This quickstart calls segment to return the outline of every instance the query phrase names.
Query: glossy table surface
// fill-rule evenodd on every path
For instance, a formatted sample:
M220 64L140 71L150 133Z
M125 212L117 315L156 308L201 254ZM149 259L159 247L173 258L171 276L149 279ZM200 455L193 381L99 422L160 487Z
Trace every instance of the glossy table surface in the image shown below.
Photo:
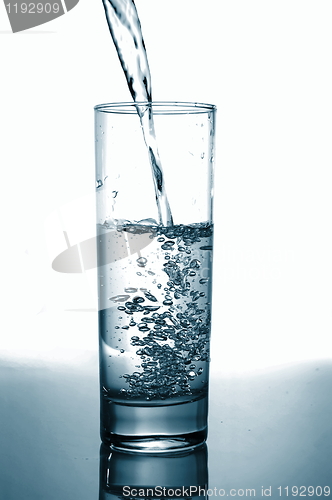
M280 367L253 374L237 376L212 374L210 388L210 402L207 468L205 450L197 457L160 457L114 456L108 462L100 451L99 423L98 364L96 352L82 356L78 352L75 364L52 364L48 367L40 363L0 361L0 498L5 500L55 500L112 498L112 492L104 484L105 480L119 484L175 487L195 485L203 485L208 475L208 496L226 496L241 498L250 496L280 498L293 497L296 492L292 487L304 487L296 495L318 498L323 487L323 498L329 497L327 486L332 489L332 362L318 361ZM181 497L188 497L186 490Z

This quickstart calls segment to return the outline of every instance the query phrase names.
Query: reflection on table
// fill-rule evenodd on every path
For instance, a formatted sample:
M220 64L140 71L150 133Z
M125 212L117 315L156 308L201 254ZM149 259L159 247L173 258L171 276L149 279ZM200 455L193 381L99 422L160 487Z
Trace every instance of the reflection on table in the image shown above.
M262 497L262 491L271 492L270 498L280 498L280 490L285 497L287 487L332 487L332 426L331 422L332 406L331 388L332 376L332 362L326 361L305 363L301 365L285 366L254 374L237 376L212 374L210 392L208 455L209 474L206 465L206 447L191 454L175 457L145 457L112 455L104 450L100 458L99 418L98 361L96 353L89 357L78 358L73 364L47 366L40 364L0 361L0 498L6 500L73 500L97 500L99 495L99 476L101 471L101 495L107 498L128 480L129 485L143 486L156 485L173 487L206 485L208 476L208 487L213 496L230 496L241 499L247 490L255 490L255 497Z
M208 483L207 458L207 446L205 445L186 451L171 453L128 453L112 451L102 444L100 451L100 500L135 498L167 498L174 497L182 499L191 497L199 496L204 498Z

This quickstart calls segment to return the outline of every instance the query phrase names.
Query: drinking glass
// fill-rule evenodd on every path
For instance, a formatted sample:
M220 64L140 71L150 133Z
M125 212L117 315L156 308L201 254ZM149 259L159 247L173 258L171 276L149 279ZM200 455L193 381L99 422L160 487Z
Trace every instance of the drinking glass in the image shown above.
M205 500L207 496L208 484L208 473L207 460L208 456L207 445L203 444L190 450L185 450L168 453L128 453L116 450L111 450L103 444L100 449L100 489L99 500L123 500L127 498L162 499L175 497L180 500L191 499L196 497Z
M216 107L208 104L171 102L118 103L95 106L97 233L101 422L101 437L103 442L119 450L166 452L172 450L181 450L201 444L207 437L209 355L211 319L213 219L212 213L215 124ZM149 132L155 134L155 149L151 155L151 142L144 140L142 115L144 108L153 119ZM164 222L160 205L169 206L172 218ZM155 169L156 150L162 169Z

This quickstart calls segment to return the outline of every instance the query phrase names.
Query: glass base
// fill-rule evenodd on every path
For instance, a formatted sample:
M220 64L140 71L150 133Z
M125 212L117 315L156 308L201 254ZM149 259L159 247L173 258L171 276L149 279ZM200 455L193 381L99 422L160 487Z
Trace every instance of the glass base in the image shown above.
M125 405L113 402L106 402L102 403L101 426L101 438L104 443L115 450L145 452L170 452L191 449L204 443L207 437L207 425L208 397L197 400L176 405L154 406L135 406Z

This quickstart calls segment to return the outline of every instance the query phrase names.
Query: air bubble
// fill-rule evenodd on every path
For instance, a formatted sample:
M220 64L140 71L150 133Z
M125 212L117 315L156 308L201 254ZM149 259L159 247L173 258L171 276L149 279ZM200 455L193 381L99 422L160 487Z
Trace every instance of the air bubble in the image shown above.
M201 262L197 259L193 259L190 263L190 268L195 269L196 269L200 268L201 264Z
M172 250L175 243L176 242L170 241L166 241L162 246L161 244L161 248L164 250Z
M150 328L145 325L146 326L138 326L138 329L142 332L146 332L150 330Z
M144 257L139 257L136 261L139 267L145 267L147 263L147 259Z
M200 296L200 292L198 291L193 291L191 292L190 293L191 297L192 295L192 300L195 301L197 301L198 300Z
M149 306L144 306L144 310L148 312L156 311L161 308L159 307L161 306L153 306L147 305Z
M144 292L145 297L149 300L153 302L157 302L157 300L155 296L150 293L151 292L145 291L147 292Z
M142 303L146 300L143 297L137 296L133 298L133 303L138 304Z
M157 332L155 332L153 336L156 340L162 341L166 341L167 340L167 336L166 335L162 335Z

